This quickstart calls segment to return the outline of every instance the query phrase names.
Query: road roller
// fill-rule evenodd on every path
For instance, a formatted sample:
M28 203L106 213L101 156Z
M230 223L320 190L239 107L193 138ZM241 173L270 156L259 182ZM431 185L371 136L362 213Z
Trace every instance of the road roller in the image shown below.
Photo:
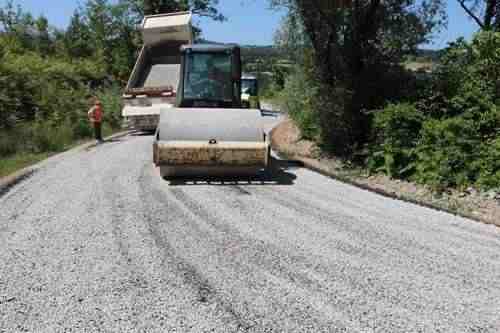
M216 176L255 175L267 168L270 158L270 145L264 129L260 110L243 108L241 98L241 63L240 48L236 45L195 44L181 46L181 69L175 107L161 109L153 147L154 163L158 166L162 177L167 178L186 176Z

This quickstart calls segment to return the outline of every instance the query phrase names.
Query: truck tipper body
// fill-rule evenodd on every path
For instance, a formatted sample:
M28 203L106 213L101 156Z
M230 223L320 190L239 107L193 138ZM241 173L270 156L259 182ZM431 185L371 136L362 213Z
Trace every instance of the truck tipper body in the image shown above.
M181 59L181 45L193 43L193 36L190 12L182 12L178 13L146 16L142 23L142 34L144 43L128 82L123 95L124 107L122 111L122 115L129 127L144 131L154 131L158 125L160 114L160 109L174 106L180 77Z

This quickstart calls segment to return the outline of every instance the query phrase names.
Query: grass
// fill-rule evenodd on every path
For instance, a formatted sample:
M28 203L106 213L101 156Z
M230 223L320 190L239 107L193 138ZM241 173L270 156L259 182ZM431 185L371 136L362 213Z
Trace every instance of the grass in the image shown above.
M81 139L74 141L69 144L64 145L63 149L57 151L43 152L37 153L20 151L14 154L6 156L0 156L0 178L7 176L17 171L35 164L55 154L66 151L82 144L93 141L92 137L91 138ZM123 129L114 129L105 125L103 128L103 138L117 133L123 131Z
M7 157L2 157L0 160L0 178L6 176L26 167L27 167L43 160L50 156L50 153L43 152L45 153L20 153Z

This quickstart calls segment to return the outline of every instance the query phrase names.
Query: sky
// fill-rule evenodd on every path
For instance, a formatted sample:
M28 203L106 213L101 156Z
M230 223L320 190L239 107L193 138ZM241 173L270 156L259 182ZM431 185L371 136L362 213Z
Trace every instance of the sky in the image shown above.
M203 37L208 40L223 42L233 42L245 45L269 45L273 43L274 34L284 14L283 12L274 11L269 9L268 0L219 0L220 11L227 17L227 21L222 23L204 19L198 20L203 32ZM468 18L455 0L447 0L448 27L436 35L432 43L423 46L424 48L437 49L445 47L449 41L453 41L461 35L469 39L477 29L476 25ZM43 14L48 18L51 25L61 28L66 27L73 12L83 0L15 0L15 2L36 16ZM0 5L4 6L7 0L0 0Z

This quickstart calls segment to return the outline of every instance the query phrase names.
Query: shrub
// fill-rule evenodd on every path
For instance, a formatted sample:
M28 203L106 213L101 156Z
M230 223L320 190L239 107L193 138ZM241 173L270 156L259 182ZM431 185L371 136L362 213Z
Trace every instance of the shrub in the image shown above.
M285 83L285 87L281 93L281 97L284 102L284 107L287 112L301 130L302 134L305 139L313 140L318 138L320 131L320 127L318 115L314 110L312 102L313 103L315 96L315 84L309 80L307 76L302 69L297 68L295 72L288 77Z
M1 131L0 132L0 157L5 157L13 154L17 152L18 148L18 145L17 136L14 131L15 130L3 130Z
M93 130L90 123L86 118L82 118L77 121L77 122L73 124L72 129L73 135L75 139L79 139L91 137L93 134Z
M70 123L65 123L61 125L55 125L49 121L42 122L40 121L34 124L32 128L33 145L36 152L59 152L64 150L74 139Z
M475 185L485 188L500 188L500 109L499 102L500 84L499 80L500 68L500 33L480 32L470 44L462 39L452 44L446 51L432 83L425 91L425 97L417 101L414 105L406 104L389 105L381 112L376 113L373 121L371 153L367 160L369 169L373 171L381 171L393 177L407 178L431 185L437 189Z
M441 188L453 186L465 186L475 182L477 175L474 165L474 161L479 157L479 151L481 144L481 138L477 130L477 125L474 121L460 117L456 117L443 120L430 120L425 123L421 132L421 139L417 148L416 172L414 177L417 181L429 184L437 188Z
M486 188L500 188L500 137L488 141L481 146L480 153L480 157L475 161L474 165L478 173L478 176L476 184L481 187Z
M374 117L373 126L373 136L374 144L371 149L371 153L368 159L367 164L370 171L375 172L382 171L392 177L401 177L410 175L414 172L415 166L416 148L420 135L420 131L425 120L425 116L416 109L414 105L405 103L401 104L392 104L388 106L382 111L376 113Z

